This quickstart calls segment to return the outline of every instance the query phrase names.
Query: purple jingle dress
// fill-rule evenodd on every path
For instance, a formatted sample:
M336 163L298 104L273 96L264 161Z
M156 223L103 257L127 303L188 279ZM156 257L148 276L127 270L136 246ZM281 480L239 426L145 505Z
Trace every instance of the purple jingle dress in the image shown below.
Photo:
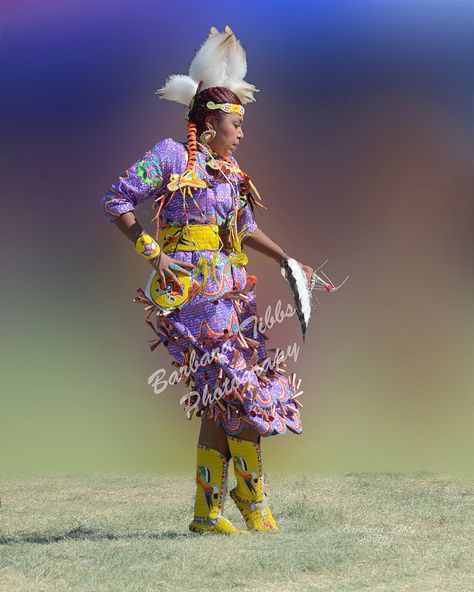
M299 398L292 398L303 391L297 392L299 384L294 373L287 377L283 362L275 364L265 348L266 335L255 326L258 319L254 286L258 278L247 273L245 265L234 265L229 262L229 251L220 250L215 268L217 280L209 273L203 291L194 296L181 307L164 316L156 314L156 328L148 321L159 338L152 349L163 342L173 359L173 365L194 370L187 377L188 393L195 393L186 401L193 404L193 410L199 418L211 417L230 435L238 435L246 426L255 429L263 436L282 434L288 429L297 434L302 432ZM232 183L238 190L240 180L236 174L229 174L226 179L219 178L209 166L209 156L197 150L196 173L207 182L207 188L195 191L192 200L188 195L185 199L178 193L166 204L170 192L167 186L171 174L185 172L188 157L185 143L168 138L159 142L138 161L126 170L102 197L102 206L107 219L111 222L150 198L166 200L159 217L160 225L206 224L206 219L212 224L222 225L233 213ZM258 228L245 195L240 195L237 223L238 230L243 232L242 244ZM196 265L201 256L210 261L215 250L177 251L168 254L178 261L186 261ZM207 353L207 364L191 364L192 357L198 362ZM192 273L200 283L203 277L196 266ZM238 166L237 161L231 156L232 162Z

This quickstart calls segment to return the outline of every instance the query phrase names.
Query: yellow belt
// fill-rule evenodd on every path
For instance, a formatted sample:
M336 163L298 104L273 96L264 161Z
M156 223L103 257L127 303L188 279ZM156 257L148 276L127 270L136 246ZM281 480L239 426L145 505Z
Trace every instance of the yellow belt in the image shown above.
M215 224L197 224L199 223L180 226L168 226L160 227L160 231L159 242L163 252L168 253L176 251L189 251L206 250L217 251L213 258L213 269L220 246L219 231L219 226ZM245 253L241 252L239 253L233 253L229 256L229 260L232 265L245 265L249 262ZM202 266L207 261L203 258Z
M167 226L160 228L160 245L164 253L174 252L175 250L180 251L211 250L218 251L220 242L219 239L219 226L214 224L213 225L199 224L191 224L182 226Z

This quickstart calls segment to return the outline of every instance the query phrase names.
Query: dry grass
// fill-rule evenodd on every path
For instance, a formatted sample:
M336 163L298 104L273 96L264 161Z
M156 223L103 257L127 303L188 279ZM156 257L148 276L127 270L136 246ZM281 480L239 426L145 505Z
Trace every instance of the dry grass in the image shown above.
M90 475L18 477L3 479L1 488L0 573L0 591L16 592L101 591L216 590L292 590L344 591L348 590L389 591L466 591L474 589L472 556L473 538L473 483L461 477L423 473L405 474L355 474L271 477L267 479L272 510L282 531L276 535L253 534L246 536L195 535L187 530L193 508L194 486L192 477L145 475L138 476ZM237 524L244 525L232 502L228 497L225 514Z

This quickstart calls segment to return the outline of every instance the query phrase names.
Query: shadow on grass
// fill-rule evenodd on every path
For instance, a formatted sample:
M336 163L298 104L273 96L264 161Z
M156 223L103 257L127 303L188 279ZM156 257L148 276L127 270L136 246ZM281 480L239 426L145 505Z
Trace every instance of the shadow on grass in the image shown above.
M77 527L65 533L54 535L46 535L38 533L32 533L10 537L0 536L0 545L10 545L26 543L37 544L47 544L73 540L86 540L93 541L116 540L126 540L142 538L155 540L185 538L194 537L197 535L191 532L187 533L181 533L169 531L165 531L161 533L149 534L132 533L128 534L118 535L110 533L100 533L93 530Z

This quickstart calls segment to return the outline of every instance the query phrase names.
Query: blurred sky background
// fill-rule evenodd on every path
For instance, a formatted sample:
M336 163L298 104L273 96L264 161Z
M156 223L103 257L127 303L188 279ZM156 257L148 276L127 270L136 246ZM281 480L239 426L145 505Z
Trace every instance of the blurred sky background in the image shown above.
M256 223L294 258L316 267L328 260L323 269L336 284L351 275L337 294L317 293L321 303L311 321L305 345L295 316L272 328L269 348L300 343L299 360L288 365L303 381L302 435L273 436L262 441L266 472L428 470L470 473L474 449L472 124L473 120L473 2L455 1L266 1L164 0L6 1L1 9L1 155L2 163L0 472L144 471L193 473L199 418L187 421L179 400L187 387L175 386L156 396L146 381L157 368L173 369L164 349L148 350L152 333L144 322L143 306L132 302L137 286L144 288L151 268L102 213L100 198L120 173L164 137L185 141L185 108L154 95L170 73L186 73L194 52L207 36L210 27L230 25L248 52L248 80L262 90L244 116L245 139L234 156L254 180L269 210L256 212ZM270 305L292 302L290 291L275 263L249 250L249 271L258 275L257 297L260 315ZM135 211L147 231L153 231L151 202Z

